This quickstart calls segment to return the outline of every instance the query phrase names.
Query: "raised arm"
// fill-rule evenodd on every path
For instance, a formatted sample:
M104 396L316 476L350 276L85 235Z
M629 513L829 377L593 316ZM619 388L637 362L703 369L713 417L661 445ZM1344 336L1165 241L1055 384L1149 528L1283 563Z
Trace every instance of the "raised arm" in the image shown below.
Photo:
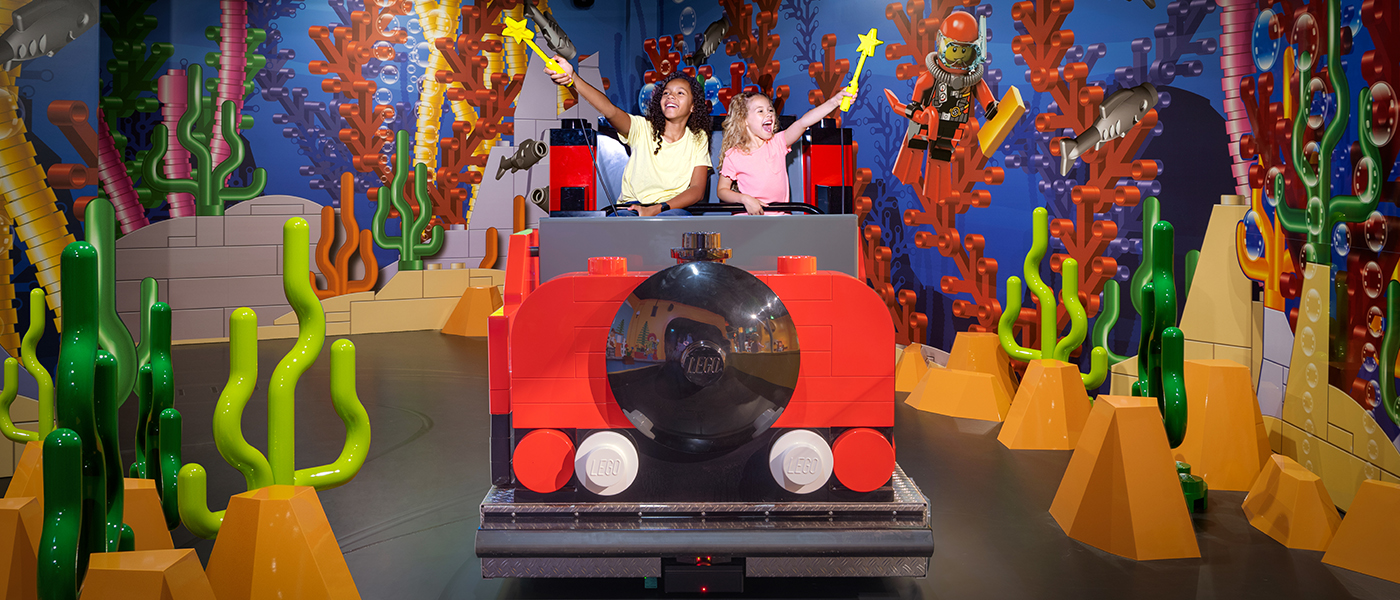
M785 145L790 146L794 144L799 140L806 129L818 122L836 109L844 98L856 96L842 87L840 92L822 104L808 111L791 126L783 131Z
M574 68L571 63L559 56L555 56L554 61L560 66L560 71L555 71L547 67L543 69L557 85L567 85L572 81L580 96L597 110L610 122L620 135L625 137L629 135L631 121L630 114L612 104L605 94L584 80L574 76Z

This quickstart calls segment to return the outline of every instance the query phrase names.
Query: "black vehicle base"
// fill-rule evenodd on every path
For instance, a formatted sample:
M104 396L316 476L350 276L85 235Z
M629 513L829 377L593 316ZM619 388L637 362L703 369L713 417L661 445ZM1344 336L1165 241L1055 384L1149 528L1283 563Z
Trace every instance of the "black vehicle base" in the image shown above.
M481 523L475 544L484 577L561 578L666 577L666 589L689 590L695 586L733 589L735 577L853 577L926 576L933 547L927 499L898 466L890 484L894 491L892 501L832 502L660 502L516 503L513 489L492 487L481 505Z

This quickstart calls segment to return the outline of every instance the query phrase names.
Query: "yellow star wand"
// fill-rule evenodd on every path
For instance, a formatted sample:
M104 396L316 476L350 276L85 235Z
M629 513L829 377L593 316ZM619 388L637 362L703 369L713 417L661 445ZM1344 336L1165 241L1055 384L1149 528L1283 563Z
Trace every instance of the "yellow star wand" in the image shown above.
M525 43L544 61L547 67L557 72L563 72L559 65L549 57L545 55L533 40L535 33L528 28L528 23L525 19L517 20L510 17L504 17L505 27L502 35L512 38L518 43ZM570 81L567 85L572 86L574 82Z
M874 54L876 46L885 43L877 38L877 29L873 28L866 34L858 36L860 42L858 49L860 56L851 81L846 88L852 95L858 94L858 81L866 58ZM854 98L849 97L842 100L839 108L844 112L849 111Z

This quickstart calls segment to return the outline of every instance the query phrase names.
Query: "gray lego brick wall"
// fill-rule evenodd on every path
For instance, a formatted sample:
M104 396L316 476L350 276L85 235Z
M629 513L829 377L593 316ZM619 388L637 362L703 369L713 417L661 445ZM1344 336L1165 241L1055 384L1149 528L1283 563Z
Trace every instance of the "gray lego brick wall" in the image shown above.
M139 293L141 280L150 276L158 282L158 299L172 305L172 340L205 339L227 337L228 316L242 306L257 311L260 325L271 325L275 319L290 310L282 289L282 225L293 216L307 220L311 233L309 252L311 270L318 272L313 253L320 234L320 204L294 196L265 196L231 206L223 217L181 217L152 224L116 241L115 270L116 309L134 337L139 336Z
M681 233L697 231L720 232L723 246L733 250L733 257L726 263L749 270L775 270L778 255L810 255L816 257L818 270L839 271L855 277L858 263L856 215L741 216L699 216L684 218L543 218L540 224L540 275L542 281L564 273L586 271L588 257L621 256L628 258L628 269L634 271L657 271L677 263L670 255L671 248L680 246Z

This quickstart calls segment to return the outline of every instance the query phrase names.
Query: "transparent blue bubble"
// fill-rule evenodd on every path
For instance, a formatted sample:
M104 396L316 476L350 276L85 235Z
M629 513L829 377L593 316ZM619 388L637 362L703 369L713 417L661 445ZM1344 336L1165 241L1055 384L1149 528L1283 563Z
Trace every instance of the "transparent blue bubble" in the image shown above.
M379 77L382 82L387 85L393 85L399 82L400 76L398 67L393 64L384 64L380 71Z
M1351 243L1350 228L1344 223L1338 223L1334 229L1332 239L1334 251L1339 257L1344 258L1349 254Z
M387 105L393 102L394 96L392 91L386 88L379 88L374 95L374 100L376 104L383 105Z
M411 18L407 23L406 29L410 34L417 35L422 32L422 27L420 21L416 18Z
M693 7L685 7L681 13L680 18L680 27L681 31L684 35L688 36L695 30L697 22L697 17L696 12Z
M1270 37L1270 23L1276 14L1270 9L1266 9L1260 12L1254 24L1251 36L1251 47L1252 55L1256 65L1260 71L1268 71L1272 69L1279 55L1282 42L1282 38L1276 39Z

